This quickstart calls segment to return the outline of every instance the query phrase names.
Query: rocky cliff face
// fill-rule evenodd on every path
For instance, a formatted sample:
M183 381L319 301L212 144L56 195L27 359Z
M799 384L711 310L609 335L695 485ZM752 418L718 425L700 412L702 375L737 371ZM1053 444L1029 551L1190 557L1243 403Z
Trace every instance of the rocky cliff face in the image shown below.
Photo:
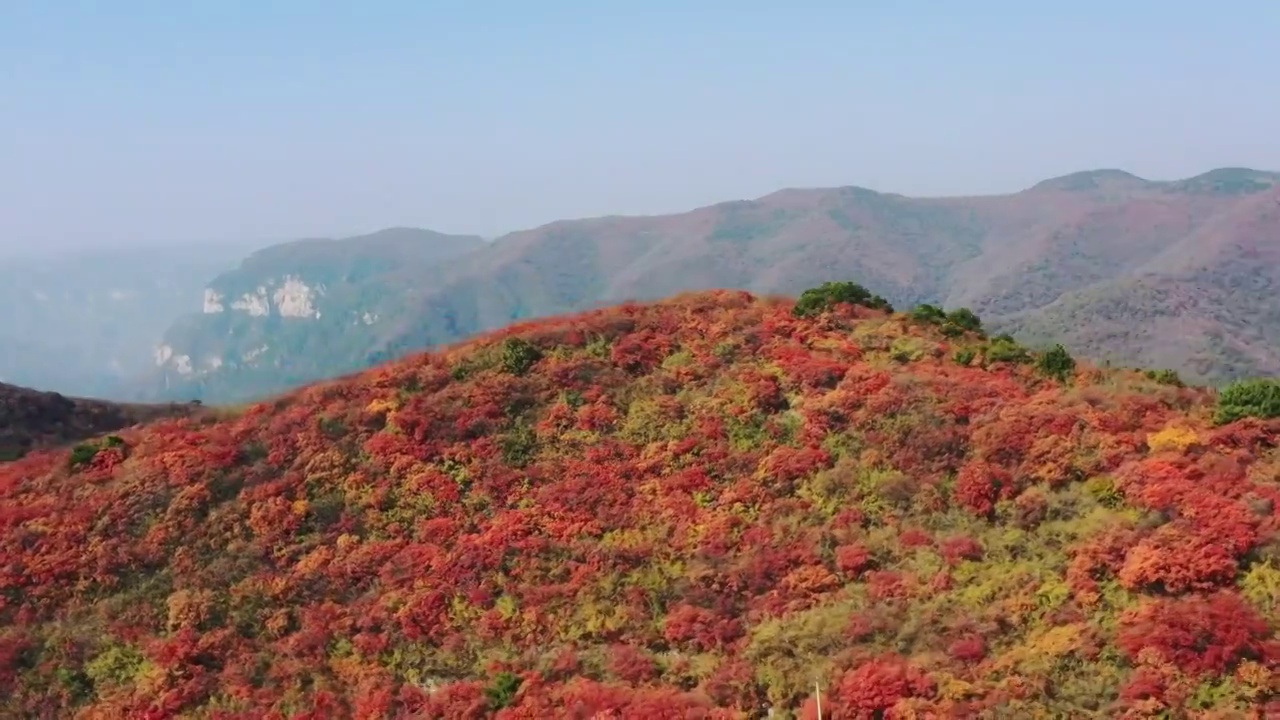
M235 270L218 275L203 290L201 311L178 319L154 348L154 397L177 399L212 397L220 401L244 399L264 392L364 367L367 349L376 343L385 317L405 314L405 302L428 269L441 262L485 247L479 237L445 235L423 230L391 229L369 235L338 240L305 240L271 247L250 256Z

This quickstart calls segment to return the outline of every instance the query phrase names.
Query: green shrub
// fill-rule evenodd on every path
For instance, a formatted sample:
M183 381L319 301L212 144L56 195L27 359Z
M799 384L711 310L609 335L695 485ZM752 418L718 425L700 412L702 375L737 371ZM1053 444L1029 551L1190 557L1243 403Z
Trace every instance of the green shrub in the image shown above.
M598 336L592 338L586 345L584 349L588 356L600 359L608 359L610 356L612 343L609 338L602 336Z
M981 322L977 315L967 308L960 308L949 313L937 306L929 304L921 304L912 311L911 316L915 321L941 326L940 331L944 336L952 338L962 335L966 332L981 332Z
M980 332L982 329L980 318L971 310L967 308L960 308L948 313L947 318L948 322L964 330L976 332Z
M1148 378L1160 384L1178 387L1185 387L1184 383L1181 379L1177 372L1171 369L1161 369L1159 370L1146 370L1144 374Z
M265 459L269 456L269 448L267 444L259 440L254 440L248 442L242 446L240 451L241 459L244 463L252 464Z
M1029 361L1030 357L1025 348L1020 345L1010 336L1005 333L993 339L984 352L987 362L994 362L1024 363Z
M125 686L133 682L138 673L146 667L148 658L134 646L113 644L85 665L85 674L95 688L109 688Z
M500 442L502 456L505 463L512 467L521 468L526 466L533 458L537 450L537 437L532 428L523 423L518 423L512 430L503 436Z
M575 390L565 390L559 394L564 403L574 410L581 408L586 402L582 392Z
M1097 476L1086 481L1084 485L1085 491L1104 507L1114 508L1123 504L1124 496L1111 479L1104 476Z
M318 419L318 427L321 433L329 439L334 440L339 439L345 435L347 430L345 422L342 418L328 417Z
M914 309L911 313L911 317L915 320L932 324L937 324L941 323L947 319L946 313L939 307L929 304L921 304Z
M963 348L956 351L953 355L953 359L959 364L965 366L970 366L976 356L976 354L974 350L970 348Z
M900 363L906 363L919 360L925 356L926 352L926 348L919 340L909 337L902 337L893 341L890 348L890 355L893 360Z
M127 445L121 437L114 435L110 435L97 442L91 441L78 444L72 448L68 463L71 470L90 464L101 449L123 448Z
M811 317L832 309L836 304L845 303L893 312L893 308L884 298L873 294L860 285L850 282L827 282L818 287L804 290L793 309L793 314L798 317Z
M474 368L472 363L464 360L451 367L450 374L453 380L460 382L465 381L471 374Z
M488 709L494 711L508 707L513 703L522 681L519 676L507 670L498 674L491 685L485 688L484 693L488 702Z
M1219 424L1226 424L1245 417L1268 419L1280 417L1280 381L1269 379L1256 379L1236 382L1226 388L1220 393L1214 421Z
M58 667L54 673L60 688L71 701L78 704L94 696L94 688L91 680L84 671L77 668L65 667Z
M542 356L541 351L536 347L524 339L515 337L509 337L503 342L501 358L501 366L507 372L514 375L524 375Z
M1057 344L1053 348L1041 355L1037 363L1037 368L1042 374L1064 382L1074 373L1076 362L1068 352L1061 344Z
M78 444L72 449L69 461L70 468L74 469L92 462L99 449L98 445L91 442Z

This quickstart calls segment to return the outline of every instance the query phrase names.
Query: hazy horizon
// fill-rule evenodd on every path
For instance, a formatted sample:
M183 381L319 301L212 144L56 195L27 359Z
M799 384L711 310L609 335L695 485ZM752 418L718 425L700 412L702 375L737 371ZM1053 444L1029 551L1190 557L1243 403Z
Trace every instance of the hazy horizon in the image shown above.
M1019 191L1047 178L1085 170L1115 167L1152 180L1179 179L1224 166L1280 170L1280 149L1272 125L1280 100L1267 91L1269 54L1280 6L1238 2L1232 11L1143 1L1117 6L1088 1L1065 8L987 1L942 9L917 2L858 9L823 3L777 4L709 1L692 8L674 2L620 3L595 11L584 3L494 4L381 2L343 8L290 0L265 7L234 7L208 1L181 8L148 1L98 10L84 3L17 3L0 8L0 60L13 69L0 88L0 255L216 243L259 246L304 237L343 237L398 225L490 237L564 218L677 212L720 201L758 197L783 188L855 185L907 195L969 195Z

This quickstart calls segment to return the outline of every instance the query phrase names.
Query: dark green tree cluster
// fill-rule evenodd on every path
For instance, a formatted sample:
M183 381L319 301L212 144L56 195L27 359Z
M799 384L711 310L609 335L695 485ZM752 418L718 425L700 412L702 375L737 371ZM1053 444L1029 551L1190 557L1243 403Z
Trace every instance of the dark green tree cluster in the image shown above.
M912 310L911 315L914 320L931 324L938 324L946 320L946 313L943 309L931 304L921 304Z
M490 709L502 709L513 705L517 693L522 683L522 679L517 675L508 671L503 671L496 676L491 684L484 689L484 694L488 701Z
M1043 374L1064 382L1075 372L1076 361L1061 344L1057 344L1053 348L1041 355L1037 362L1037 369Z
M1236 382L1224 389L1219 395L1215 418L1217 424L1226 424L1247 417L1270 419L1280 417L1280 381L1272 379L1255 379Z
M851 282L827 282L815 288L811 288L803 292L793 308L794 315L798 317L811 317L830 310L837 304L845 303L893 312L891 304L881 296L873 294L862 286Z
M501 363L504 370L512 375L525 375L542 356L541 351L535 346L522 338L512 337L505 340L502 349Z
M537 346L520 337L508 337L499 344L489 347L484 351L460 362L451 369L451 375L455 381L464 381L477 372L490 369L498 369L511 375L522 376L529 372L538 361L542 359L543 353Z
M948 312L941 308L930 304L921 304L914 309L911 314L914 320L921 322L940 326L943 334L949 337L956 337L967 331L978 333L982 332L981 320L970 308L961 308Z
M1185 387L1185 384L1177 372L1171 369L1163 369L1155 370L1149 369L1144 373L1147 378L1159 384L1177 387Z
M1031 358L1027 350L1009 335L1002 333L992 339L991 343L986 347L984 355L987 362L1003 362L1019 364L1028 362Z
M87 465L93 461L99 451L105 449L125 447L123 439L115 435L109 435L101 441L80 443L73 448L68 461L69 467L73 470L82 466Z

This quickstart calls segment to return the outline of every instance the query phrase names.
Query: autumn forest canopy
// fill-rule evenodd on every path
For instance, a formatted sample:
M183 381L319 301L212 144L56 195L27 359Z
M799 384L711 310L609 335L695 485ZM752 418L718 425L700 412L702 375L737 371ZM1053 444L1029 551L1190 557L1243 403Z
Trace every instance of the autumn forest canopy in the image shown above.
M166 718L723 718L814 717L815 680L828 718L1280 717L1280 383L1243 381L1220 392L1186 385L1170 371L1098 368L1055 347L1026 348L1007 335L988 335L973 311L925 305L903 311L859 285L830 282L791 300L720 290L530 322L241 409L161 420L59 450L41 450L0 466L0 717Z

